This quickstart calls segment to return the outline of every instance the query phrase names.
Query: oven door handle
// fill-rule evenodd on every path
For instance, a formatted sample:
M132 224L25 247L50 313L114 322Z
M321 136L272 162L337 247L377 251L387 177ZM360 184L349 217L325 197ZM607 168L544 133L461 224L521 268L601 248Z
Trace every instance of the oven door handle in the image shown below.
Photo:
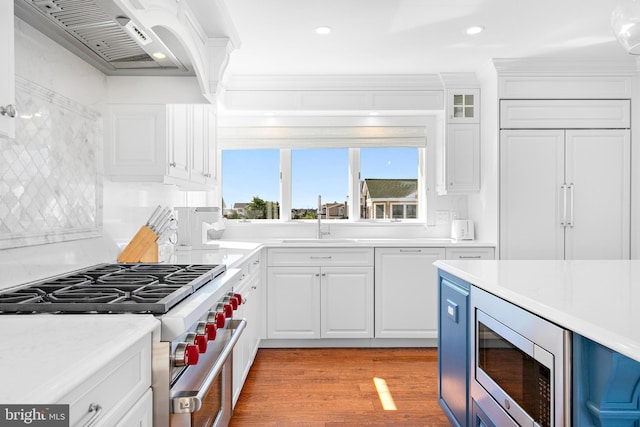
M199 390L186 390L180 392L172 398L172 413L191 413L196 412L202 407L202 402L214 381L224 366L245 328L247 323L246 319L240 320L232 320L230 321L236 323L233 335L220 354L212 368L207 375L202 384Z

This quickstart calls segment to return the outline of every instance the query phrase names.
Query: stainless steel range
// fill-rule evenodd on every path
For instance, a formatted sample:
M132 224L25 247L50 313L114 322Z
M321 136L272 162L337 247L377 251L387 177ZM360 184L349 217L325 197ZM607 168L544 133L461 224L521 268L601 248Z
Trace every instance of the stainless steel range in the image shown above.
M154 343L152 360L154 415L154 426L158 427L191 425L222 426L229 424L232 408L232 350L246 326L246 319L233 319L233 313L242 302L242 296L232 291L238 277L224 265L101 264L81 270L16 287L0 292L0 314L15 313L29 314L44 313L60 314L123 313L136 313L156 316L161 321L161 338Z

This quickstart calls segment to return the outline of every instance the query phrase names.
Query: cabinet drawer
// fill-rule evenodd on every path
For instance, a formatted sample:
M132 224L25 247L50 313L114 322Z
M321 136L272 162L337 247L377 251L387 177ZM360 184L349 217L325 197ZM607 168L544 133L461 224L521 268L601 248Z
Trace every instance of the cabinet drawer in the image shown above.
M248 273L251 274L256 273L260 271L261 263L261 252L259 252L251 256L247 261Z
M114 425L138 400L151 386L151 335L149 334L124 351L117 357L102 367L77 388L61 399L58 403L70 405L70 426L85 425L93 415L89 411L90 405L97 405L101 406L101 412L97 417L95 425L100 426Z
M495 259L495 252L494 248L487 248L483 247L481 248L446 248L445 254L446 258L450 260L459 259L471 259L469 260L478 259L482 259L491 260Z
M373 265L374 259L374 253L373 248L340 249L332 248L307 249L291 248L278 248L276 249L270 249L268 253L268 262L269 266L336 266L366 266Z
M630 100L502 100L500 104L500 129L537 129L541 128L550 129L612 129L616 128L625 129L630 128Z

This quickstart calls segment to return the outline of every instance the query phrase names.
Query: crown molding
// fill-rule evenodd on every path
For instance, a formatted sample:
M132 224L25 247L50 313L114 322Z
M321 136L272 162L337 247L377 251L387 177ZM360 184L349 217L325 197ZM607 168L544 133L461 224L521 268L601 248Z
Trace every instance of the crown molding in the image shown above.
M628 59L614 60L583 58L562 59L548 58L492 59L493 65L499 76L511 75L560 76L558 75L575 76L615 75L622 76L626 76L636 74L640 69L640 63L636 57L630 55Z
M408 74L406 75L231 75L225 82L225 90L230 91L240 90L244 91L263 90L443 90L441 78L437 74L429 75L418 75Z

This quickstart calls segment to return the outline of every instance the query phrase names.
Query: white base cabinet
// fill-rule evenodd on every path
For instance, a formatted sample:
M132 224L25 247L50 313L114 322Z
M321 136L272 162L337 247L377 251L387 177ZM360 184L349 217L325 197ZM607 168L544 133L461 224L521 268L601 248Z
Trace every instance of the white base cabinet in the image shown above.
M151 425L152 417L152 408L148 401L151 394L151 333L127 349L92 376L88 378L81 384L67 395L60 399L60 403L69 404L70 415L69 426L85 426L92 420L92 425L104 427L118 425L138 425L136 420L147 420L148 424L140 425ZM100 413L89 410L94 404L101 408ZM135 421L129 424L128 420Z
M375 338L437 338L438 322L437 316L438 308L438 292L437 269L433 264L436 260L445 258L445 248L425 248L408 247L404 248L375 248Z
M262 316L262 283L261 254L257 253L251 257L240 267L242 271L240 281L233 291L242 295L242 303L234 314L234 318L247 320L247 326L234 348L233 355L233 405L235 406L254 360L261 340Z
M363 338L372 338L374 334L374 289L373 248L346 249L323 248L321 249L273 249L269 251L269 263L267 279L267 339Z

